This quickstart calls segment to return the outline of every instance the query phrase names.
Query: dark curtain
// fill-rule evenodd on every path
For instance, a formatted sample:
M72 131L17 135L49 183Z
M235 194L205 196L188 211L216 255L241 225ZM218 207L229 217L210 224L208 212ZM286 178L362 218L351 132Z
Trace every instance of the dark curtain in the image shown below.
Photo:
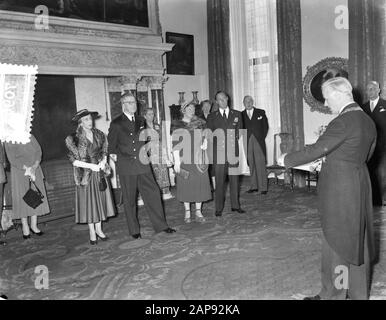
M386 0L348 0L349 18L349 77L354 89L355 100L360 104L364 103L367 99L365 92L367 83L372 80L378 81L381 85L385 85L385 70L386 66L385 51L386 33L385 14Z
M230 52L230 41L229 18L229 0L207 0L208 41L209 69L209 89L210 99L214 99L214 96L217 91L222 90L228 93L232 98L232 74Z
M277 21L278 43L279 90L281 123L281 129L282 133L289 133L289 135L283 135L284 152L297 151L304 147L303 105L302 72L302 64L301 21L301 17L300 0L291 0L289 1L277 0ZM300 173L295 176L295 184L298 186L304 186L304 177Z

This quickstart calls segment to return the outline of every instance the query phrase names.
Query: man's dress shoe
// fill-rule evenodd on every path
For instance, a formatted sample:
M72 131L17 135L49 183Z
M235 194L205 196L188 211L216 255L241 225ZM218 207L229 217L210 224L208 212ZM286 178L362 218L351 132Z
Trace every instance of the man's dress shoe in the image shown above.
M249 193L259 192L258 191L258 189L250 189L246 192Z
M134 234L131 236L135 239L137 239L141 238L141 234L139 233L138 234Z
M306 297L302 300L321 300L321 299L320 295L317 295L313 296Z
M216 217L218 217L222 216L222 211L216 211L215 214Z
M231 212L237 212L241 214L246 212L246 211L240 208L236 209L234 208L230 209L233 211Z
M176 232L176 230L169 227L163 230L165 233L172 233Z
M267 191L262 191L261 193L262 195L266 195L267 193Z

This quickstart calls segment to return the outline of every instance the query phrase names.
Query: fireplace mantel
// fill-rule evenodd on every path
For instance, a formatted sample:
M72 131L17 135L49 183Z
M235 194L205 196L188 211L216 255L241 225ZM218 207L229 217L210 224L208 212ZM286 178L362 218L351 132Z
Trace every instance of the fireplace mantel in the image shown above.
M35 26L35 20L38 15L0 10L0 61L4 63L38 65L40 74L57 74L81 76L123 76L127 75L150 76L159 76L163 74L164 69L161 56L166 52L171 50L173 45L162 42L161 29L159 22L158 0L148 0L149 16L149 28L128 26L115 24L56 17L49 17L49 29L38 30Z

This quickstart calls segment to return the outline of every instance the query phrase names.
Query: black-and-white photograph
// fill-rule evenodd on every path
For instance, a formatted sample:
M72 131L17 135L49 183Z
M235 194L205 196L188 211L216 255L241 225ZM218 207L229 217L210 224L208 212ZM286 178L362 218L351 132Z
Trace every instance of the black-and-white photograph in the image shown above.
M210 314L243 317L259 308L250 301L283 300L386 300L386 0L63 0L0 0L0 300L127 300L130 315L148 319L202 317Z

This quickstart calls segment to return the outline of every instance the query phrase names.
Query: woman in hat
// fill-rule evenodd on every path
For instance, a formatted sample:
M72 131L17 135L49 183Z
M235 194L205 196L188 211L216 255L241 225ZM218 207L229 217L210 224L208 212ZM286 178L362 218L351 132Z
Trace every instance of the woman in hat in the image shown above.
M102 232L102 221L104 221L109 217L114 216L115 212L111 190L107 177L109 174L110 168L107 163L107 140L105 134L94 127L94 120L98 115L98 113L84 109L77 112L72 120L78 124L76 132L66 138L65 142L69 152L68 156L74 167L74 175L76 187L76 198L75 217L76 223L87 223L89 226L90 240L90 244L95 245L98 239L105 241L109 238Z
M181 120L172 121L171 128L173 144L174 169L177 175L176 176L177 199L184 203L185 211L185 223L191 223L191 210L190 205L193 201L195 204L195 220L199 222L204 222L205 218L202 214L202 203L211 199L211 192L208 171L208 162L205 158L207 143L203 131L206 127L206 122L202 119L195 116L195 105L193 101L181 107L181 111L183 116ZM176 145L180 146L182 142L185 147L182 153L190 153L190 157L186 157L186 154L181 157L180 150L174 149ZM184 143L184 139L191 140Z
M29 239L32 233L39 236L44 234L38 227L37 217L48 214L50 211L44 183L44 176L40 165L42 154L41 148L35 137L31 134L29 143L24 144L8 142L4 143L5 149L11 168L11 181L12 203L13 219L21 219L22 225L23 239ZM32 180L43 195L42 203L34 209L28 205L23 199L24 196L30 187L30 180ZM28 217L30 217L30 226L28 223ZM35 190L33 186L31 188Z

